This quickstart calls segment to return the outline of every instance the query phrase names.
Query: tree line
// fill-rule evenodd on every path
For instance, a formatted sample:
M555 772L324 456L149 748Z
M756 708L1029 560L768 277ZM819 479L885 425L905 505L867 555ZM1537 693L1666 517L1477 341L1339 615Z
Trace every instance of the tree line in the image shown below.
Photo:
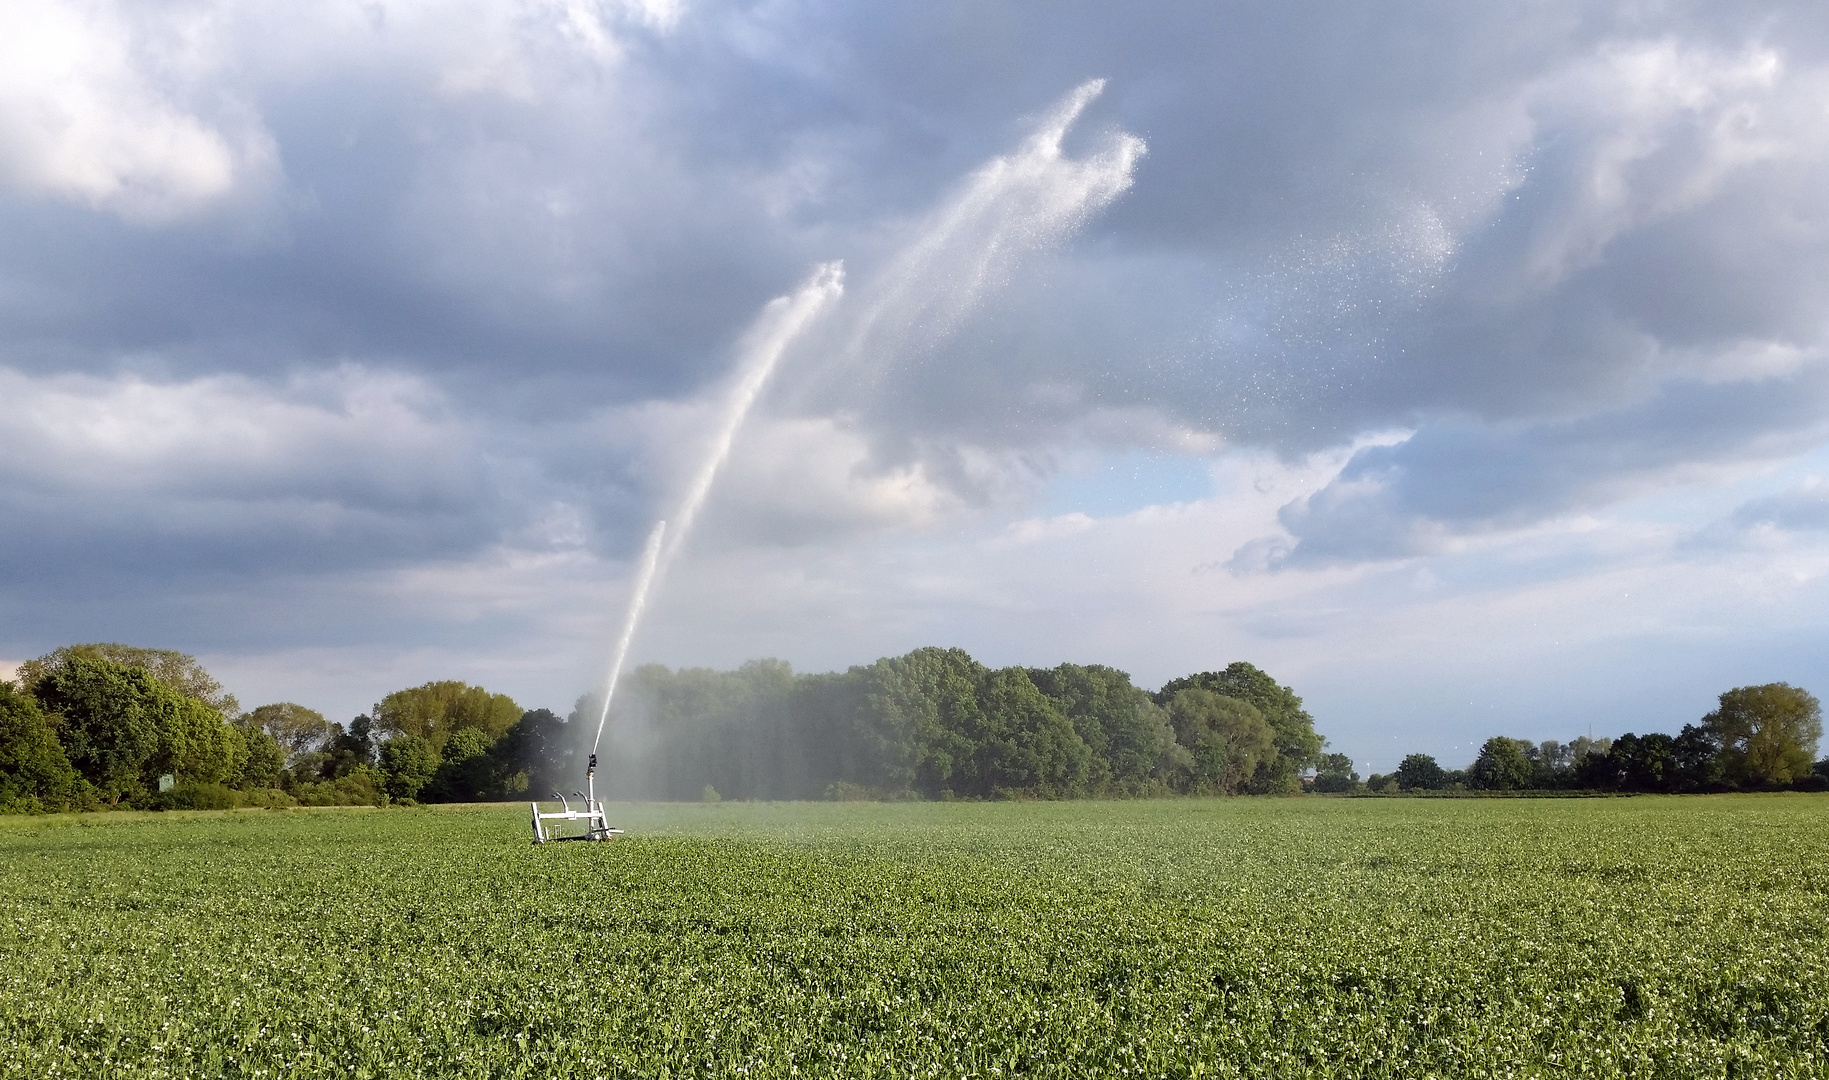
M1325 745L1297 694L1247 662L1176 679L1152 693L1136 686L1125 672L1099 665L989 669L958 649L925 648L839 673L798 674L782 661L754 661L732 672L647 665L630 672L600 747L599 791L613 797L662 799L1001 798L1294 793ZM17 683L0 683L0 810L65 810L103 807L188 808L482 800L541 797L578 787L602 701L587 695L566 718L455 680L396 691L345 725L292 702L263 705L246 712L194 659L177 652L93 643L66 647L21 666Z
M1298 695L1248 662L1178 678L1152 693L1134 685L1126 672L1100 665L987 668L962 650L928 647L839 673L797 674L781 661L753 661L732 672L645 666L632 671L606 737L603 766L616 788L649 798L684 799L710 792L731 798L1056 798L1169 794L1279 794L1300 791L1300 778L1324 745ZM575 715L594 719L598 701L586 698Z
M1829 790L1829 760L1813 760L1822 732L1820 703L1812 694L1784 682L1735 688L1719 695L1717 708L1673 735L1663 733L1541 742L1498 736L1485 741L1476 759L1464 769L1446 770L1430 754L1408 754L1391 775L1372 774L1362 785L1346 762L1322 760L1315 785L1323 790L1364 790L1376 793L1488 791L1505 792L1574 790L1641 793L1703 793L1736 791Z

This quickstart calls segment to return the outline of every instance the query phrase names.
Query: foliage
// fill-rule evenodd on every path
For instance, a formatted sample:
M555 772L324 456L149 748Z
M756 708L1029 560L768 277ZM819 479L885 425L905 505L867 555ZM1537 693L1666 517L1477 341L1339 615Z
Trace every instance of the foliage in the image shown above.
M1417 753L1405 756L1393 776L1400 788L1416 790L1439 790L1447 785L1447 774L1433 756Z
M324 759L320 767L321 775L328 780L348 775L358 767L372 765L376 762L377 749L373 735L374 725L370 717L360 715L353 719L347 730L340 724L332 724L328 739L323 746Z
M0 813L61 811L85 808L94 801L89 787L70 765L50 720L33 697L15 689L11 683L0 681Z
M1274 732L1274 753L1265 756L1256 767L1246 789L1255 794L1283 794L1298 790L1298 773L1315 762L1325 741L1313 730L1313 718L1302 708L1302 699L1255 666L1242 661L1232 663L1220 672L1205 672L1172 680L1154 696L1158 703L1166 705L1178 692L1195 687L1252 704L1262 715Z
M471 729L482 732L486 740L491 742L509 729L524 713L507 694L492 694L483 688L458 681L435 681L387 695L373 710L373 724L378 731L390 736L413 735L428 739L442 753L446 741L457 730Z
M201 701L222 716L235 716L241 710L234 695L227 692L194 657L177 651L135 647L117 643L89 643L61 647L46 655L20 665L18 675L21 689L31 692L42 681L65 667L74 659L104 660L126 667L141 668L180 695Z
M1191 686L1177 692L1167 702L1167 712L1179 743L1190 752L1186 790L1198 794L1238 794L1256 773L1261 762L1275 753L1275 732L1259 710L1249 702Z
M345 775L336 779L299 783L288 793L301 806L384 806L388 800L384 787L386 779L374 766L362 765Z
M234 729L242 739L243 757L239 773L231 785L241 790L276 789L282 781L286 760L284 751L278 742L267 731L257 728L243 727L238 724Z
M1350 756L1342 753L1320 755L1316 762L1315 790L1324 793L1340 793L1354 790L1359 785L1360 777L1354 769Z
M1209 764L1204 770L1194 768L1194 748L1181 741L1166 709L1119 670L1096 665L989 669L960 649L923 648L841 673L797 676L780 661L754 661L730 672L645 666L632 671L605 730L603 774L606 789L651 798L691 800L706 783L737 799L824 798L832 790L874 792L886 798L1058 798L1097 795L1142 796L1192 790L1287 790L1294 786L1295 768L1281 755L1274 726L1269 750L1256 750L1250 728L1220 732L1196 725ZM1292 741L1304 761L1321 745L1297 698L1249 665L1232 665L1228 676L1283 711L1286 721L1308 732ZM587 698L573 711L572 724L594 729L601 701ZM1224 762L1240 754L1253 760L1243 781L1226 774ZM1267 775L1261 766L1273 757L1284 763Z
M430 783L440 764L439 753L426 738L416 736L400 736L383 743L380 749L380 768L385 778L384 789L391 798L400 800L417 799L425 786Z
M1822 730L1820 705L1814 695L1782 682L1738 688L1720 694L1718 708L1703 718L1702 725L1718 742L1724 775L1731 781L1746 787L1784 786L1809 774Z
M1829 1018L1829 943L1822 934L1829 823L1822 797L1705 799L1427 801L1293 800L648 806L617 815L631 833L613 845L528 845L524 808L126 818L99 828L0 821L0 1060L17 1077L661 1077L922 1076L951 1077L1821 1077Z
M293 766L301 755L317 750L332 736L332 725L321 713L293 703L286 702L263 705L238 718L237 723L243 727L256 728L267 733L284 752L286 766Z
M1028 669L1030 680L1068 716L1091 753L1088 789L1096 793L1140 794L1158 789L1159 777L1185 764L1186 753L1178 744L1166 714L1144 690L1132 685L1129 674L1106 666L1062 664L1052 669Z
M564 719L545 709L527 711L491 748L505 791L512 789L541 798L568 783L574 783L581 769L576 766L573 733Z
M1467 771L1469 785L1480 789L1501 791L1530 789L1535 774L1532 758L1535 747L1527 741L1499 736L1488 739L1483 745L1478 757Z
M34 684L34 693L44 708L58 716L57 734L69 761L96 790L109 803L148 795L163 772L198 783L221 783L239 775L247 744L209 703L180 694L145 668L131 667L84 652L76 652L43 667Z
M496 764L490 753L491 742L483 728L463 727L451 732L440 753L439 763L422 796L425 801L450 802L465 802L489 799L496 791Z

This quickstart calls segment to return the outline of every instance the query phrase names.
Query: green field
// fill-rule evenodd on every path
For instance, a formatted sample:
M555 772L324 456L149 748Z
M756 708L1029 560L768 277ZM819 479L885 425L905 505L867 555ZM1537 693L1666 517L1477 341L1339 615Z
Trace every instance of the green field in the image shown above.
M1829 797L1728 797L1609 800L1271 800L953 804L741 804L611 807L631 835L611 845L529 845L524 807L94 816L0 821L0 1077L1185 1076L1827 1076L1829 1065Z

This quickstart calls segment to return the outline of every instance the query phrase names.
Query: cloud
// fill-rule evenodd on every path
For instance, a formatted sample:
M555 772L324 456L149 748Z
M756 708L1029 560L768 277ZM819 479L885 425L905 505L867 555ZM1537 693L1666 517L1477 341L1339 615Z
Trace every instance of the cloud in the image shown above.
M466 549L491 539L505 513L510 465L487 459L466 421L450 415L439 393L411 379L352 368L296 379L276 388L231 375L172 383L70 376L35 378L0 368L0 495L5 501L6 561L15 589L29 582L81 581L107 589L151 571L168 580L177 571L218 574L232 568L322 572Z
M1454 550L1463 538L1530 526L1544 520L1605 507L1677 485L1727 481L1757 467L1798 454L1829 437L1829 370L1817 363L1791 377L1713 384L1696 381L1666 384L1654 397L1626 408L1569 419L1501 427L1445 422L1426 426L1400 443L1359 449L1324 489L1286 505L1278 516L1288 539L1270 537L1239 549L1234 569L1252 571L1298 565L1414 557Z
M76 204L143 226L164 225L203 213L236 195L271 187L278 169L278 148L251 105L250 88L224 79L230 58L231 5L206 3L142 5L64 0L23 0L0 11L0 182L24 194Z
M1073 656L1171 668L1259 655L1316 680L1357 654L1464 688L1402 650L1444 650L1435 622L1469 639L1523 611L1566 638L1554 606L1610 603L1616 574L1714 596L1723 615L1672 605L1687 641L1759 622L1733 584L1785 608L1801 642L1820 535L1795 472L1828 442L1829 39L1815 3L1354 7L1329 0L1265 6L691 4L638 0L390 0L282 6L223 0L25 2L0 12L0 504L6 656L89 636L204 645L271 682L303 664L332 693L373 649L378 680L488 673L576 696L643 536L695 468L746 326L815 265L843 258L851 295L782 365L713 489L702 532L660 599L648 658L713 663L771 650L816 667L950 638L1010 661ZM1667 631L1622 615L1607 632L1670 643ZM1632 517L1660 498L1680 507L1655 529Z

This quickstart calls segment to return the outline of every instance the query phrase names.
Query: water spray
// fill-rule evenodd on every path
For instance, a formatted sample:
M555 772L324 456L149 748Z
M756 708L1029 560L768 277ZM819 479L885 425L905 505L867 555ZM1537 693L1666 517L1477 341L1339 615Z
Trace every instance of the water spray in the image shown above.
M658 521L645 546L622 629L609 667L598 724L591 747L585 793L573 792L584 801L584 810L574 812L562 795L555 794L563 809L555 813L542 813L537 802L532 803L534 840L609 840L622 831L609 827L600 801L594 795L594 778L598 750L620 674L649 598L668 565L680 551L734 443L735 436L788 346L809 327L817 315L844 292L842 262L822 263L806 283L792 295L771 300L745 344L738 372L703 462L688 487L675 516L672 542L667 543L668 521ZM544 820L585 821L586 832L570 836L548 835L542 824Z
M1050 246L1131 186L1133 168L1146 149L1140 138L1116 132L1103 150L1080 160L1064 155L1062 139L1104 87L1103 79L1083 83L1059 102L1015 153L991 160L924 227L907 250L881 276L832 361L852 364L865 355L891 356L900 342L918 333L926 342L949 333L1021 254ZM593 791L596 755L620 673L648 599L682 549L745 419L784 353L844 291L842 263L821 264L799 290L769 302L740 349L737 370L701 465L692 478L671 521L657 524L644 551L621 634L611 663L588 769L584 811L565 810L545 817L587 821L587 833L574 837L546 837L537 803L533 806L535 839L609 839L619 832L608 827Z
M646 543L622 631L613 655L604 691L599 723L591 747L593 770L596 755L622 668L648 597L658 567L660 554L668 523L662 519L656 525Z

